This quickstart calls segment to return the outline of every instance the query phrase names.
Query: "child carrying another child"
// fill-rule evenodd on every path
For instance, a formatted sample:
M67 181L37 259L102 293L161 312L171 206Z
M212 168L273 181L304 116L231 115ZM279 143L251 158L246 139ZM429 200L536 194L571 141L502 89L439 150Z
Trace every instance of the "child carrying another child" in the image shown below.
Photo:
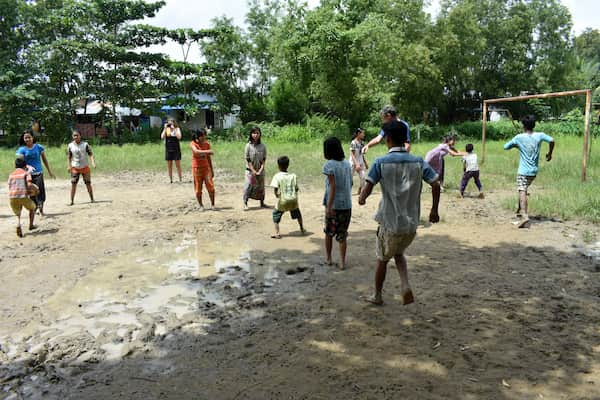
M474 146L470 143L465 146L466 154L462 159L463 163L463 169L464 173L461 181L460 192L460 197L463 198L464 196L464 192L469 181L472 177L479 191L479 198L485 198L482 189L482 185L479 178L479 172L478 159L477 154L473 153Z
M376 159L370 169L365 188L362 192L358 203L363 206L376 184L381 183L381 198L377 212L374 218L379 224L376 239L376 251L377 263L375 277L375 290L373 295L362 299L372 304L383 305L382 292L387 270L387 265L390 259L394 258L401 280L401 292L403 304L411 304L414 300L413 294L408 281L407 262L404 253L415 237L420 217L420 211L422 179L431 185L433 201L429 219L435 221L439 221L438 210L440 194L440 188L436 172L422 158L411 155L405 150L404 145L408 132L406 124L396 121L390 121L383 125L386 144L389 150L387 154Z
M273 220L275 228L275 232L270 238L281 239L279 224L283 215L286 211L290 211L291 217L297 220L302 234L305 233L302 217L298 204L298 188L296 175L288 172L289 160L288 156L282 156L277 159L279 172L273 176L270 186L274 187L275 196L279 199L273 211Z
M192 152L192 169L194 184L194 189L196 197L200 207L200 211L204 211L202 196L202 187L205 183L208 192L212 208L215 208L215 190L213 181L214 173L211 157L214 153L206 138L206 131L202 129L194 131L190 145Z
M365 131L361 128L357 128L355 132L353 133L352 140L350 144L350 153L351 155L350 162L353 169L353 175L355 171L359 177L359 182L358 195L360 195L361 191L364 187L366 180L365 181L368 168L367 162L362 151L364 145Z
M34 220L36 205L33 200L28 196L36 192L28 193L28 190L35 190L38 188L32 184L32 179L31 175L27 170L27 165L24 158L17 158L15 161L15 169L9 176L8 182L9 196L9 200L10 206L13 212L17 217L17 224L16 233L18 237L23 237L23 234L21 226L21 212L24 207L29 211L29 230L35 229Z

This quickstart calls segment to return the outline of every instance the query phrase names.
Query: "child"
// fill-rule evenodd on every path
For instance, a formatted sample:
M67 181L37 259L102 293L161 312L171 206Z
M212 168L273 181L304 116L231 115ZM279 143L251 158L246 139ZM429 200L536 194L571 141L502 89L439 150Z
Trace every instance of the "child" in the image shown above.
M215 190L213 181L214 173L211 157L214 153L211 149L211 147L206 138L206 131L203 129L193 131L190 147L192 151L192 169L194 184L194 190L200 207L200 211L204 211L202 196L202 187L204 183L208 192L212 208L215 208Z
M432 189L433 202L429 220L439 220L438 211L440 192L437 173L423 159L409 154L403 146L407 136L407 127L398 121L390 121L383 125L386 143L389 150L387 154L375 160L369 172L366 185L359 199L359 204L364 205L374 186L379 182L381 183L381 199L375 219L379 224L376 240L377 267L375 275L375 295L362 298L372 304L383 305L382 290L386 275L388 261L393 257L401 279L401 292L404 305L414 302L413 294L408 281L407 268L407 262L403 252L411 244L415 236L420 217L420 198L422 185L421 180L425 181L431 185Z
M460 193L460 197L463 198L465 189L470 179L473 178L474 181L479 191L479 198L485 198L482 189L482 185L479 178L479 171L478 160L477 156L473 151L474 147L471 143L467 144L465 149L467 154L462 158L463 164L463 169L464 173L461 182Z
M551 161L555 142L553 138L541 132L534 132L535 124L535 118L532 114L523 118L522 122L525 133L518 134L511 140L504 145L504 150L509 150L514 147L518 148L520 155L519 165L517 173L517 187L519 194L519 203L516 216L521 217L521 212L523 212L522 219L516 222L519 228L524 228L529 224L527 195L529 187L537 175L540 151L542 142L547 142L549 145L549 149L546 155L546 161Z
M36 228L33 224L35 215L36 205L32 199L28 195L28 190L32 190L33 187L31 174L27 170L27 165L24 158L17 158L15 161L15 169L9 176L8 182L9 196L9 200L11 208L16 216L18 221L16 231L17 237L23 237L23 234L21 226L21 212L24 207L29 211L29 230L32 230Z
M425 160L435 171L438 174L440 187L444 186L443 185L444 177L444 157L448 154L455 156L463 156L467 154L465 153L459 152L454 149L456 139L454 135L448 135L443 138L442 143L437 146L426 154Z
M273 176L270 186L274 187L275 196L279 199L273 211L273 220L275 228L275 233L270 238L281 239L279 226L282 216L286 211L290 211L292 219L297 219L302 234L305 233L302 217L298 204L298 198L297 194L298 190L297 182L297 178L295 174L287 172L289 165L289 159L286 155L277 159L279 172Z
M73 130L72 135L73 141L68 146L67 150L68 170L71 175L71 200L70 205L74 205L74 199L80 175L82 175L91 201L94 204L93 190L91 184L91 173L89 165L89 161L91 161L91 165L96 168L95 160L91 149L88 143L84 141L81 141L81 135L79 131Z
M350 144L350 153L351 155L350 162L353 169L353 176L355 171L358 173L359 179L359 183L358 194L359 196L365 184L366 173L368 169L368 165L363 153L362 150L364 146L364 141L365 133L362 128L357 128L355 132L353 133L352 140Z
M326 161L323 167L323 172L326 176L325 183L325 191L323 204L326 208L325 225L324 231L325 235L326 261L327 265L332 265L332 258L331 254L332 250L333 236L339 242L340 258L339 268L344 270L347 244L347 233L351 217L351 213L352 203L351 199L352 177L352 169L349 162L345 160L345 157L340 140L335 137L330 137L324 141L324 156Z

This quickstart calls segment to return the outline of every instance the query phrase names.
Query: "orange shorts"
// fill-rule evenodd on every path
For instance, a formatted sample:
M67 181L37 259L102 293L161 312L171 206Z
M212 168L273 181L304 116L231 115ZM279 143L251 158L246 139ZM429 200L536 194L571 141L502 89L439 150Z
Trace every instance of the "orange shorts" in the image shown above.
M73 184L77 184L79 180L80 175L84 176L83 177L84 183L88 184L91 183L91 171L89 166L85 166L87 167L81 168L71 167L71 181Z
M205 183L206 188L209 193L214 193L215 191L213 180L210 168L202 167L193 167L192 170L194 182L194 190L197 196L202 194L202 187Z

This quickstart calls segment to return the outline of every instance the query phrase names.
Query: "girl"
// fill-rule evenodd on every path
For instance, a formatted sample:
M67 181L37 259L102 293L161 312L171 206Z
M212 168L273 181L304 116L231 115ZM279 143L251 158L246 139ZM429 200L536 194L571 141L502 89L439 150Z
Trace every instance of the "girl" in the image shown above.
M172 170L172 164L174 160L178 174L179 180L180 183L182 181L181 162L181 156L180 141L182 137L181 131L174 119L168 119L161 133L161 139L165 139L165 159L168 164L168 172L170 180L170 183L173 183Z
M22 135L19 141L20 146L17 151L16 155L25 159L26 164L34 168L34 169L31 173L32 181L39 189L39 193L33 199L36 205L36 208L43 217L44 214L44 204L46 197L42 163L46 168L50 177L53 178L55 177L51 170L46 157L44 147L39 144L35 143L35 139L33 135L30 131L25 131Z
M265 194L264 185L265 187L264 171L267 153L266 146L261 141L261 131L259 127L253 127L250 132L248 142L245 148L246 169L245 174L246 182L243 196L244 210L248 210L248 199L260 200L260 207L266 207L264 202Z
M448 153L452 156L463 156L467 154L465 153L456 151L454 147L456 139L454 135L448 135L443 138L442 143L437 146L433 149L428 152L425 157L425 161L438 173L439 177L439 182L441 187L443 186L444 174L444 158Z
M215 192L213 180L214 174L211 157L214 153L211 149L210 145L206 139L206 131L203 129L198 129L192 135L192 139L190 146L192 153L192 171L194 183L194 191L201 211L204 210L202 199L202 189L203 183L206 184L206 188L210 198L211 206L214 210L215 204Z
M359 177L359 183L358 194L359 196L365 184L367 169L368 171L368 165L363 153L362 150L364 146L364 141L365 133L362 128L357 128L352 136L352 140L350 144L350 153L351 155L350 162L353 169L353 176L355 171Z
M323 166L323 174L326 175L325 184L325 192L323 200L323 204L326 208L325 213L325 226L324 230L325 236L326 264L332 265L332 245L334 236L339 245L340 255L340 261L339 265L340 269L344 269L347 244L347 234L350 221L352 204L351 199L352 177L352 168L349 162L345 160L345 156L340 141L335 137L330 137L324 141L324 157L327 160Z

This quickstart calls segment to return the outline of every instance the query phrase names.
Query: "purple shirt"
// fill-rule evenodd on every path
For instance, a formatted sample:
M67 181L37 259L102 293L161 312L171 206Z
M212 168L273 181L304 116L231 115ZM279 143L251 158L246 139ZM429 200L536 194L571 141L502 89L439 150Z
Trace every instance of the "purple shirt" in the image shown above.
M450 146L446 143L442 143L437 146L433 149L428 152L425 157L425 161L439 174L441 172L443 157L447 155L450 150Z

